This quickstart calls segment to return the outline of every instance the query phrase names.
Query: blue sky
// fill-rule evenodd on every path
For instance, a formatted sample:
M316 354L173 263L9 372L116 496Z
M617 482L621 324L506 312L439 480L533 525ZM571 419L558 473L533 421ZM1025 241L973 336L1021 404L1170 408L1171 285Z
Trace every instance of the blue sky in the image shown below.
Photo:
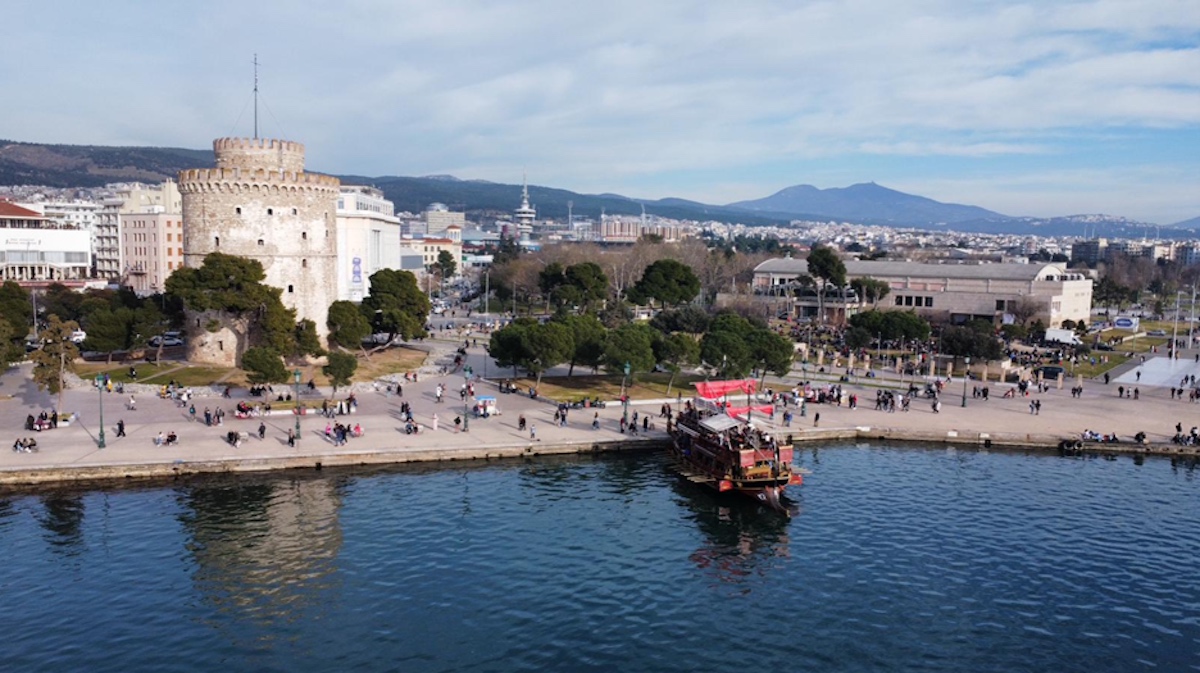
M986 0L688 2L683 0L568 2L545 0L344 1L74 2L49 0L8 6L0 68L10 96L0 111L0 137L31 142L209 147L214 137L252 134L252 57L260 59L260 134L305 142L310 170L368 175L445 174L517 184L526 171L531 183L587 192L614 192L640 198L683 197L715 204L760 197L801 182L824 188L869 181L943 201L972 204L1013 215L1113 214L1163 224L1200 216L1200 0L990 2Z

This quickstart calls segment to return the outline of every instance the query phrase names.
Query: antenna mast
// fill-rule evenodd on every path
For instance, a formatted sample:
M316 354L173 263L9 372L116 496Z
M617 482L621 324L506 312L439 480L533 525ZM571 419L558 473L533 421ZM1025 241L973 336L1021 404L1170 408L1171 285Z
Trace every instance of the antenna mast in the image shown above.
M253 61L254 67L254 87L253 91L254 97L254 138L258 139L258 94L257 55L255 52Z

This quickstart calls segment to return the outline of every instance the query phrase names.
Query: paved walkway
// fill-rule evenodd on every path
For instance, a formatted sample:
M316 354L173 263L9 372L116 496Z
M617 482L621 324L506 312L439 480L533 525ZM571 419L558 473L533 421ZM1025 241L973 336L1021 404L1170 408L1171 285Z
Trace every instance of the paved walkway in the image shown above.
M229 429L255 434L259 419L235 420L232 410L239 398L196 397L199 418L205 406L227 411L224 427L205 427L172 401L140 396L136 412L124 409L128 396L79 390L66 392L63 410L80 414L81 422L37 434L22 430L26 416L53 408L56 399L36 389L26 364L0 376L0 405L0 427L8 428L6 448L18 437L36 436L40 451L32 454L0 449L0 471L150 463L319 457L343 453L382 452L430 455L461 449L611 442L630 439L618 432L621 405L611 403L604 409L572 409L567 428L553 426L554 405L519 395L496 395L502 415L486 419L470 418L469 433L456 432L453 421L464 409L458 397L462 376L429 376L414 384L404 384L403 399L380 391L358 393L359 413L341 417L342 422L361 424L367 434L337 448L324 437L326 419L313 415L301 417L302 439L294 449L286 443L287 429L296 427L294 414L266 418L266 439L253 438L236 449L224 440ZM1191 358L1172 364L1163 356L1145 362L1138 400L1117 397L1118 382L1086 381L1082 398L1072 398L1067 386L1027 397L1004 399L1007 384L990 383L990 400L972 398L973 381L966 385L966 408L962 407L962 379L956 379L943 393L941 413L934 413L926 399L913 400L910 413L874 411L875 389L850 384L846 389L860 396L859 409L810 404L806 418L797 414L790 427L783 427L781 414L773 421L756 417L755 422L785 434L801 434L812 429L819 413L821 429L868 427L927 432L940 431L1049 434L1074 437L1086 429L1128 437L1143 430L1153 442L1168 442L1179 422L1186 431L1200 423L1200 404L1170 399L1167 389L1153 384L1162 378L1168 386L1183 374L1174 366L1195 365ZM423 431L416 435L404 435L400 404L408 400ZM664 420L657 418L661 401L632 405L630 410L653 416L658 428L650 438L664 438ZM152 442L159 432L175 431L181 439L179 446L159 447ZM484 354L481 347L470 350L469 360L476 372L482 372ZM97 448L101 397L108 447ZM537 430L536 440L516 428L521 413ZM435 403L434 387L442 382L448 390L444 404ZM116 437L116 421L124 420L127 437ZM1031 414L1029 403L1040 399L1041 413ZM478 394L495 394L495 388L482 383ZM602 420L599 431L590 428L594 413ZM438 430L433 430L433 414L438 416Z

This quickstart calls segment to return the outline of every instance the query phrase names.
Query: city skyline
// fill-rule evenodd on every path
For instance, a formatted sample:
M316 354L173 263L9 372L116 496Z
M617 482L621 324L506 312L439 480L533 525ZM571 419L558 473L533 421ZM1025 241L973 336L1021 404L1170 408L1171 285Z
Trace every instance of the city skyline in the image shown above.
M509 183L528 172L530 182L588 193L612 192L643 199L678 197L714 204L764 197L795 183L835 188L870 180L904 192L1020 216L1106 213L1164 225L1200 216L1200 5L1181 1L1016 3L1006 2L842 3L715 5L615 2L588 8L533 2L359 3L295 10L292 4L270 1L235 4L221 0L203 5L149 6L127 2L18 6L9 13L16 30L0 62L26 101L0 111L0 127L10 140L72 144L210 147L212 137L253 135L252 60L258 54L260 79L259 135L303 142L313 171L371 176L444 174Z

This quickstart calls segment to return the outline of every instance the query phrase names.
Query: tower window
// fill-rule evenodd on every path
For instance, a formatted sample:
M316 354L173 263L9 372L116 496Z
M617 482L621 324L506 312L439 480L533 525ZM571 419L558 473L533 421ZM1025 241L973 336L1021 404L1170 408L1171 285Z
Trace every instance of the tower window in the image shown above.
M241 215L242 213L242 208L240 207L236 207L235 210L236 214Z
M272 208L268 208L267 210L267 214L269 215L273 215L273 210Z
M293 293L294 291L294 286L289 284L287 289L288 293Z
M293 208L292 211L292 215L296 215L298 214L298 210L295 208Z
M307 259L302 259L302 268L307 268Z
M264 240L262 239L258 239L257 241L257 245L260 246L264 246Z
M220 237L218 236L216 237L214 237L215 245L215 247L219 247L220 243Z
M307 240L307 232L302 232L302 240Z

